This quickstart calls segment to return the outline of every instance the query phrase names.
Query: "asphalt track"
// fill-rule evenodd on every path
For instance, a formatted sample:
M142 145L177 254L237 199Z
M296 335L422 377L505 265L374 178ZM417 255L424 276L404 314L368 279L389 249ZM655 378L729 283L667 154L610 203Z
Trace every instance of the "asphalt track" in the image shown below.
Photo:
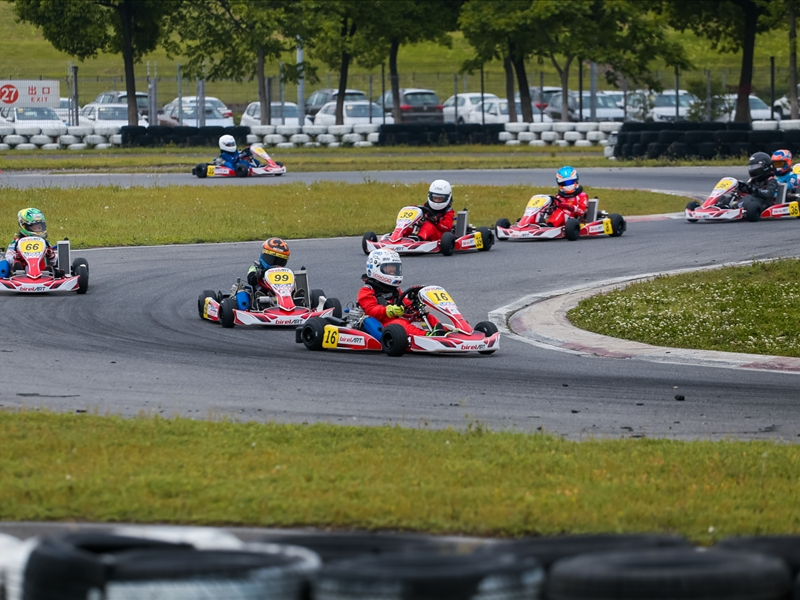
M476 422L498 429L553 432L573 438L635 436L714 439L722 437L795 440L800 434L800 376L790 374L650 363L558 353L503 337L500 351L491 356L443 356L407 355L396 360L380 354L312 353L294 342L294 331L259 328L224 329L197 317L196 300L201 289L227 289L258 253L255 243L91 250L78 253L90 261L90 291L84 296L3 297L3 334L0 346L0 405L132 415L141 413L288 422L326 422L348 424L401 424L414 427L463 427ZM437 283L450 291L472 324L487 318L487 312L523 296L628 275L749 259L795 255L800 225L796 220L752 223L692 224L673 219L630 223L624 237L533 243L498 243L489 253L410 257L403 261L407 284ZM365 263L358 239L291 240L291 267L307 266L312 284L345 301L354 298ZM646 170L582 169L582 179L592 185L673 190L700 194L712 188L721 169L650 169ZM447 173L456 182L538 182L539 171L459 172ZM396 172L362 174L371 179L430 180L433 174ZM9 186L28 177L2 174ZM310 180L343 174L314 174Z

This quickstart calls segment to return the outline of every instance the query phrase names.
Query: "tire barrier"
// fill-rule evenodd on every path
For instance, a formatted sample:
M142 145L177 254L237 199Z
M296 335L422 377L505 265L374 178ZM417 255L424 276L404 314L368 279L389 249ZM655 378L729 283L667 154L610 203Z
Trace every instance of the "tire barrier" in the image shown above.
M789 568L794 579L800 572L800 536L784 535L780 536L752 536L727 538L719 541L711 550L739 551L759 553L777 557L783 560Z

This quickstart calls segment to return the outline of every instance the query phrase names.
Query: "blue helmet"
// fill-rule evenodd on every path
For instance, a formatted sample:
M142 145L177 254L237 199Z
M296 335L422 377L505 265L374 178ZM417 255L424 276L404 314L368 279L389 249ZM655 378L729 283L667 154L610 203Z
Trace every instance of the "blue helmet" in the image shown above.
M577 170L570 166L564 166L557 171L556 177L559 191L565 194L572 194L577 190L578 186L579 178Z

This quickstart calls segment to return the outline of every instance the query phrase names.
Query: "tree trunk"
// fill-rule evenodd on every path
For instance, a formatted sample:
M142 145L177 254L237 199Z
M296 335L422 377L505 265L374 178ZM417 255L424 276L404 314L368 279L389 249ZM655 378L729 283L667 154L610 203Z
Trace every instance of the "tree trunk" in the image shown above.
M753 61L757 22L761 11L750 1L743 6L744 18L744 34L742 48L742 62L735 117L733 121L746 123L751 121L750 113L749 98L752 88Z
M345 94L348 76L349 64L351 59L351 55L348 48L348 44L350 40L355 35L357 26L354 20L348 30L348 20L345 16L342 21L342 28L341 32L343 47L337 100L335 116L337 125L343 125L343 110L345 99Z
M261 125L269 125L271 120L271 107L267 96L266 85L264 47L259 45L257 52L257 79L258 95L260 106L260 121Z
M133 38L133 11L132 0L124 0L117 8L121 23L123 42L122 52L123 56L127 98L128 116L128 126L138 126L139 122L137 101L136 100L136 90L134 66ZM158 124L157 115L149 115L149 124L154 125Z
M518 122L514 96L514 78L513 67L509 56L505 56L503 64L505 72L506 94L508 105L508 110L509 122Z
M395 123L402 123L402 113L400 107L399 76L397 66L397 56L400 44L398 38L392 38L390 48L389 60L390 74L390 81L392 96L392 113Z
M795 10L795 4L794 0L789 0L788 7L790 57L790 66L789 83L790 85L789 94L791 109L791 118L794 120L798 119L799 114L798 107L797 80L797 46L796 33Z
M518 56L517 57L513 43L509 42L509 55L517 77L517 83L520 93L523 121L529 123L533 121L532 107L528 82L524 62L524 57Z
M571 122L569 111L569 69L574 56L575 55L566 55L563 68L558 65L553 54L551 52L551 59L559 74L561 83L562 93L561 121L566 122Z

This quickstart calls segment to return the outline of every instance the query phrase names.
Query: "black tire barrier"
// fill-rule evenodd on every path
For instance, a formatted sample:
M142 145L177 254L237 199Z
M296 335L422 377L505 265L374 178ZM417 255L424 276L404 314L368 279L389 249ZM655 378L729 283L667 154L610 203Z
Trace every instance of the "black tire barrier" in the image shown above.
M621 131L630 132L640 132L645 130L647 125L646 123L630 122L625 122L622 126Z
M628 138L629 134L626 132L622 131L617 134L617 144L619 145L623 145L630 142L628 142Z
M752 127L751 123L746 123L730 122L726 124L729 131L750 131Z
M648 159L656 159L660 157L665 152L666 146L658 142L652 142L647 145L646 155Z
M596 599L635 600L685 599L722 600L787 600L791 589L790 571L782 560L775 557L745 552L703 552L692 549L661 549L641 551L612 553L604 555L589 554L557 562L551 570L547 588L548 600L592 600Z
M755 153L758 147L754 144L748 141L746 142L738 142L730 144L731 152L732 156L749 156Z
M209 126L205 127L199 127L199 135L203 137L208 140L207 144L216 146L220 137L225 134L225 128L220 126Z
M147 147L156 146L156 138L148 134L144 134L146 135L139 136L134 140L134 145L138 146Z
M684 141L688 144L698 144L714 140L714 132L710 130L698 130L696 131L687 131L685 134Z
M689 145L683 142L672 142L666 149L664 154L668 157L678 159L686 158L689 154Z
M260 541L277 544L285 544L306 548L317 553L324 564L341 560L349 560L366 556L372 556L408 552L447 550L447 544L428 536L395 534L348 533L336 534L319 534L314 533L295 535L269 535Z
M661 130L658 135L658 142L667 146L672 143L677 142L683 142L685 139L685 132L680 131L666 130Z
M640 135L639 141L644 145L648 145L655 142L659 142L659 131L642 131Z
M718 143L729 144L737 142L748 142L748 133L744 131L731 131L725 130L723 131L716 131L714 134L714 138Z
M783 141L779 142L776 142L764 144L764 151L771 156L776 150L786 149L787 144Z
M123 126L120 130L122 142L122 146L128 146L135 145L137 138L146 134L146 128L141 126Z
M631 153L634 158L640 158L644 156L646 148L643 144L639 143L631 144Z
M247 141L247 137L250 133L250 128L246 126L234 126L225 128L225 133L233 136L239 145L246 145Z
M777 557L783 560L790 570L794 579L800 572L800 536L783 535L781 536L750 536L726 538L716 543L711 550L755 552Z
M783 130L783 141L792 144L800 144L800 130Z
M626 159L632 158L632 145L630 144L624 144L621 148L621 155L620 153L621 158Z
M443 556L435 554L418 553L412 555L398 554L350 560L323 567L312 584L315 600L340 600L344 598L355 600L372 600L376 598L383 600L464 600L495 597L510 600L539 599L544 577L543 569L534 558L522 558L508 554L491 555L481 554Z
M171 127L163 126L148 126L147 129L147 134L153 137L157 144L162 144L164 136L169 135L173 135L175 128Z
M782 142L783 140L783 132L779 130L769 130L765 131L749 131L749 142L756 144L764 144Z
M630 145L641 143L641 132L635 131L633 132L629 132L627 138L627 143L632 144Z
M455 124L421 123L419 124L392 124L382 125L380 129L378 145L413 145L478 144L494 144L499 142L499 134L505 130L505 124Z
M202 136L198 135L192 135L187 138L187 144L190 146L202 146L206 145L206 138Z
M701 158L714 158L717 154L717 146L716 142L704 142L696 144L697 151L696 155Z

